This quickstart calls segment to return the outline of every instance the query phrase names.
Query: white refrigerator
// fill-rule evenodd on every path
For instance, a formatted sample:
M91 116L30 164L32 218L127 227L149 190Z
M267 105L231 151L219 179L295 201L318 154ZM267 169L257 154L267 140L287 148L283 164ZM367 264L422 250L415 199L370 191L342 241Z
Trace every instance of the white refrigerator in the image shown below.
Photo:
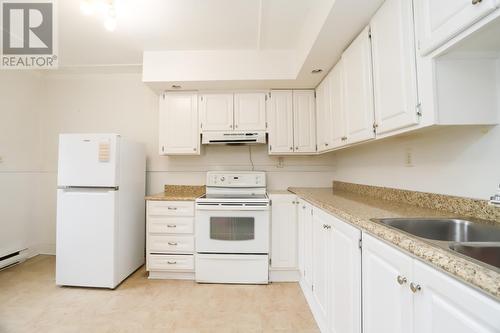
M142 144L130 142L116 134L60 134L59 141L57 208L56 281L57 285L109 288L113 289L144 263L145 235L145 150Z

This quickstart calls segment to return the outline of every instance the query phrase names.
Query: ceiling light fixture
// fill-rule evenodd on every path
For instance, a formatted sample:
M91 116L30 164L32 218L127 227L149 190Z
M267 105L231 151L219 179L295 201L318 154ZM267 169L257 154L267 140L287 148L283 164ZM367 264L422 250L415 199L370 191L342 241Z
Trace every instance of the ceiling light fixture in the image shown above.
M104 27L109 31L113 31L117 28L117 24L116 5L114 0L82 0L80 4L80 9L84 15L91 15L97 12L101 16L103 17Z
M314 69L310 72L313 74L317 74L322 72L324 70L320 69Z

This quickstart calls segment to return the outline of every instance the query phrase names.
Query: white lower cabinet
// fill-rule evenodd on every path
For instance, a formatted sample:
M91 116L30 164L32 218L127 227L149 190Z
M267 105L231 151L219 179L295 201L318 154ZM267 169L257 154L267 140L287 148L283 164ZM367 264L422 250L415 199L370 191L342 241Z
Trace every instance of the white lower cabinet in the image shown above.
M301 279L301 286L312 310L315 318L322 332L342 333L361 332L361 251L359 247L361 232L357 228L353 227L318 208L312 206L299 199L299 253L303 252L303 275Z
M298 260L297 245L297 199L295 195L291 194L272 194L271 192L270 197L272 203L271 208L271 254L270 277L270 281L298 281L299 275L297 260Z
M149 278L182 279L194 279L194 201L155 201L147 200L146 235L146 269L149 273Z
M362 272L363 294L363 332L366 333L392 333L411 332L411 318L409 309L412 305L411 295L408 288L409 280L412 273L412 259L398 250L366 234L363 234Z
M363 300L363 332L402 332L425 333L440 332L469 333L485 333L500 332L500 303L479 292L451 277L375 238L365 234L363 234Z

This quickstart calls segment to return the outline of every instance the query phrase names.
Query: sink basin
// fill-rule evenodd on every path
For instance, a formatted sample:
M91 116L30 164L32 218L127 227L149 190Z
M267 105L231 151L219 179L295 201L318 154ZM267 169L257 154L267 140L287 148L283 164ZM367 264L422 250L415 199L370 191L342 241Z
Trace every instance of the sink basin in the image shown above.
M476 223L465 220L458 219L438 218L434 219L430 218L425 219L421 218L383 218L374 220L409 233L416 236L432 240L456 242L500 242L500 227Z
M475 245L455 244L451 244L449 248L459 253L496 267L500 269L500 245L495 246L487 245Z

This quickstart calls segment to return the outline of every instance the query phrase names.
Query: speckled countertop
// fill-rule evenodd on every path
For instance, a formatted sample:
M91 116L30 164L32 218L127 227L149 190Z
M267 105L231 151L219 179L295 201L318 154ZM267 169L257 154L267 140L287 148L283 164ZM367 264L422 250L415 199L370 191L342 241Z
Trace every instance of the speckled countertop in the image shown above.
M347 222L379 238L391 243L421 260L437 268L482 291L500 301L500 270L492 269L473 260L470 260L456 254L450 250L446 250L417 237L370 220L374 218L399 217L449 217L458 215L446 211L421 207L402 202L379 199L371 196L353 192L340 188L289 188L289 190L310 203L329 212ZM491 221L481 221L485 223L496 223Z
M163 192L145 197L145 200L160 201L193 201L197 198L205 194L205 186L198 186L176 185L164 185L164 192Z

